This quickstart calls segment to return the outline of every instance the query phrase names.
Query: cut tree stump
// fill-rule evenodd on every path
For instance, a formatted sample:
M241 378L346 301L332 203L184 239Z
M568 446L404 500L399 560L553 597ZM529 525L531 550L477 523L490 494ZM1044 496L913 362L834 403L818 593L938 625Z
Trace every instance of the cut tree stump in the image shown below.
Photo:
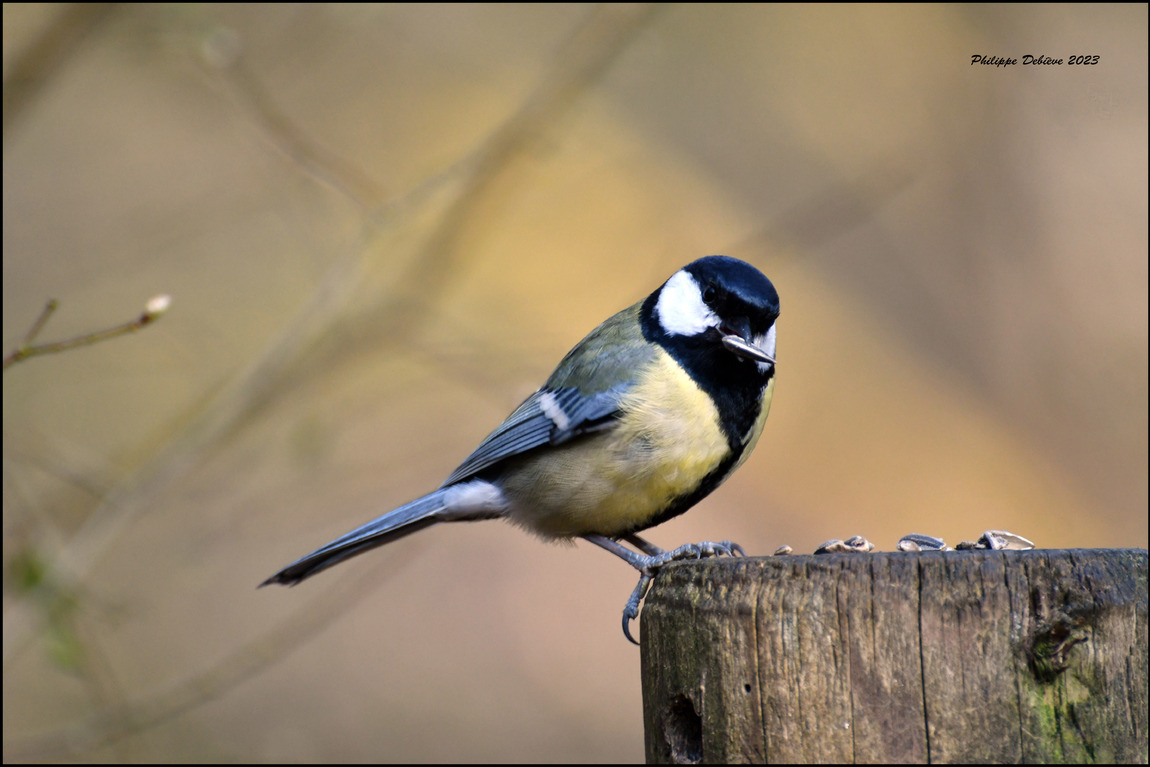
M1147 551L1102 549L849 554L712 559L671 564L656 577L641 616L642 673L647 761L664 763L741 762L1147 762Z

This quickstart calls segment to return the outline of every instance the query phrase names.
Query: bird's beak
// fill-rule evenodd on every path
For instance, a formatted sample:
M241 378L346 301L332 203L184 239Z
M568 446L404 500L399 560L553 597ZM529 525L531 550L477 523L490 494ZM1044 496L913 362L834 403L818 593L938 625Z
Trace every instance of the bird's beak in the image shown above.
M719 329L722 343L726 349L739 356L760 363L777 364L773 353L773 344L769 341L773 338L773 334L768 335L768 344L771 348L771 354L751 342L752 334L749 321L743 317L735 320L724 322Z
M767 354L766 352L750 343L741 336L737 334L724 334L721 339L725 348L739 356L758 362L773 364L777 363L775 358Z

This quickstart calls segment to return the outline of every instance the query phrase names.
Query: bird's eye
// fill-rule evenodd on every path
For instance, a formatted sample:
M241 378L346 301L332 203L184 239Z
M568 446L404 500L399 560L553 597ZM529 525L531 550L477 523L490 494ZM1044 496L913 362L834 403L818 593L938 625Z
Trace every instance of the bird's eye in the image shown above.
M716 287L708 285L704 290L702 294L702 297L705 303L709 304L715 299L717 292Z

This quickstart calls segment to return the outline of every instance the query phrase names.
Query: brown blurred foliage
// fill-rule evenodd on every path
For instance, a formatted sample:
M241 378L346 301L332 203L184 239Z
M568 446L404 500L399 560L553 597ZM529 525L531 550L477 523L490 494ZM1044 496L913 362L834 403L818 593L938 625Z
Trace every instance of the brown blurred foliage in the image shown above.
M254 589L271 572L349 528L433 488L590 328L700 255L723 252L756 263L781 293L779 385L758 453L719 493L649 536L660 545L730 537L756 555L861 533L887 550L905 532L938 534L951 543L1002 527L1049 547L1147 546L1147 6L232 6L67 6L4 4L4 346L14 349L50 296L61 303L41 336L60 339L130 319L154 293L174 296L165 318L131 336L13 366L4 376L4 753L6 760L225 761L637 761L643 756L637 654L617 629L634 573L591 546L548 546L500 523L440 527L347 564L296 589ZM971 66L971 55L1100 55L1096 66Z

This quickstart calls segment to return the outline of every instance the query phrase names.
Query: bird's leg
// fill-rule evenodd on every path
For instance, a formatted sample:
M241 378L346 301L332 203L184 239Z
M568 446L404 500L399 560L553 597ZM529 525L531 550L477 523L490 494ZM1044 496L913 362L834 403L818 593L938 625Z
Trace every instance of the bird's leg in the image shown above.
M644 553L650 556L657 556L665 553L664 550L647 541L636 534L632 533L621 537Z
M706 541L692 544L687 544L666 552L635 534L628 534L621 537L645 553L640 554L630 550L614 539L599 535L590 534L582 537L618 556L640 572L639 581L626 604L623 613L623 631L627 639L637 645L629 630L630 621L638 617L640 605L654 577L662 567L670 562L683 559L698 559L711 556L745 556L745 551L737 544L729 541L717 542Z

